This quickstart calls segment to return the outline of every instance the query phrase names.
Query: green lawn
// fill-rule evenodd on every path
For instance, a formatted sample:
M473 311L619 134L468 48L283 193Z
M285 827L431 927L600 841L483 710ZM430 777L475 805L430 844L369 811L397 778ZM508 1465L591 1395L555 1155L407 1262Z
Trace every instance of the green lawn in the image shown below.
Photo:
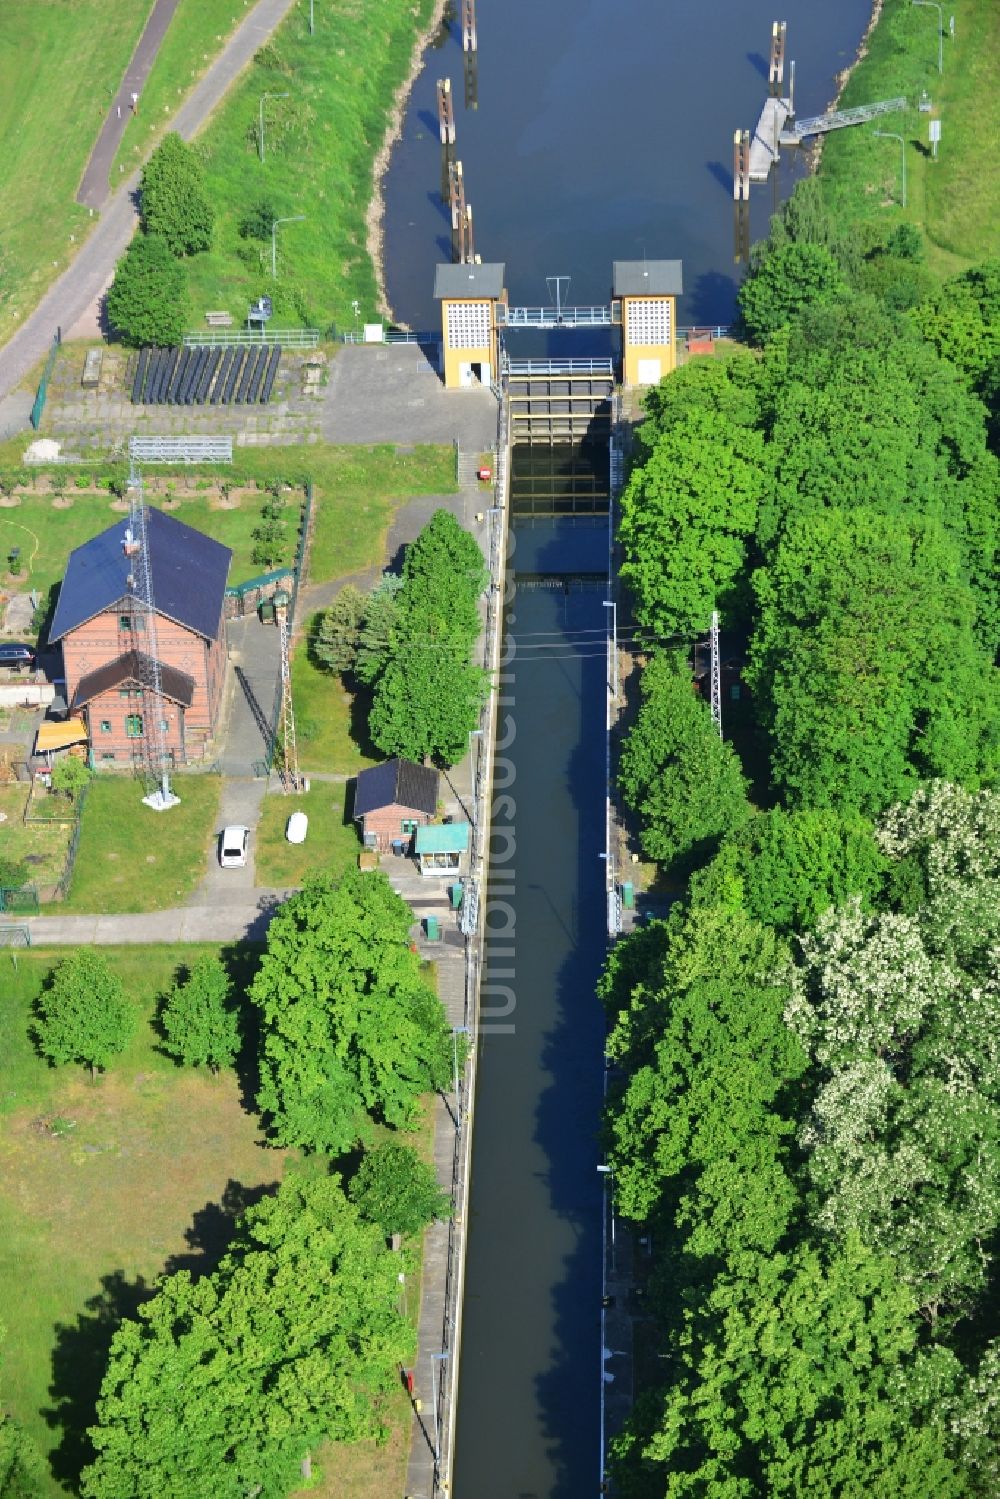
M292 686L296 717L297 742L301 769L306 772L353 775L382 758L366 739L366 706L345 689L339 677L321 668L311 659L307 636L297 643L292 660Z
M22 823L22 816L27 800L29 787L21 783L0 786L0 811L7 815L0 834L0 846L4 855L14 860L24 860L28 867L28 882L41 888L56 884L63 871L71 833L71 824L56 824Z
M103 949L142 1015L136 1036L119 1064L93 1084L82 1067L51 1068L38 1057L28 1035L33 1003L57 959L50 952L19 953L15 972L9 952L2 953L4 1005L0 1007L0 1048L4 1061L0 1098L0 1322L8 1329L4 1349L4 1401L47 1454L62 1482L48 1480L45 1495L75 1491L75 1478L84 1459L83 1431L91 1419L110 1337L116 1317L133 1311L158 1273L181 1265L210 1267L225 1245L229 1220L246 1196L282 1178L287 1153L265 1148L255 1117L243 1108L237 1079L178 1068L160 1052L150 1021L178 969L217 947Z
M112 170L112 184L141 164L161 137L184 97L208 68L230 34L245 19L246 9L242 0L180 0L142 92L139 114L129 119Z
M390 444L366 448L325 445L309 449L306 461L311 464L315 493L319 496L309 557L308 581L322 582L355 573L382 562L386 532L399 503L419 495L452 494L456 489L453 448L445 446L419 446L409 452L400 452Z
M173 783L181 803L166 813L156 812L142 805L143 785L130 775L107 773L97 774L87 794L75 866L65 910L102 914L157 911L184 904L204 874L217 825L221 782L218 776L198 774L177 775Z
M74 201L82 174L108 109L151 8L149 0L2 0L0 8L0 162L0 343L5 340L67 263L93 223L88 210Z
M882 122L832 133L824 144L820 179L829 202L842 217L893 224L905 218L921 226L928 238L930 268L941 275L952 274L971 262L1000 253L1000 180L993 164L993 142L1000 131L1000 11L993 0L957 0L944 8L945 24L954 13L957 39L944 38L944 75L937 72L938 15L932 8L910 6L909 0L886 0L883 16L872 37L869 53L853 72L842 101L845 107L904 94L912 107ZM914 107L925 89L943 123L938 161L931 160L928 145L928 116ZM897 141L874 136L875 126L906 135L907 208L900 207L901 150Z
M353 826L344 824L344 805L349 783L314 782L308 792L297 796L274 793L266 797L255 840L255 864L257 885L281 888L301 885L309 873L329 873L337 877L356 862L360 844ZM299 811L304 812L309 820L306 842L299 845L290 844L284 836L289 815Z
M276 323L327 326L334 321L353 326L352 300L359 300L363 320L375 312L376 284L367 252L365 218L371 194L373 162L384 135L394 92L406 76L416 34L429 18L434 0L317 0L315 36L308 35L308 6L297 5L233 90L199 140L204 149L208 192L217 210L214 249L190 261L190 312L197 324L206 308L227 308L242 319L247 302L266 288L274 299ZM279 231L278 280L270 278L270 244L241 238L238 228L250 207L265 201L278 217L306 214L304 222L287 224ZM259 101L263 93L288 95L267 101L264 162L258 160Z
M81 492L68 485L62 497L21 491L15 493L20 502L16 506L0 508L0 556L5 560L12 546L20 546L22 570L15 582L20 591L35 589L44 596L50 587L61 580L70 551L122 518L122 508L114 509L111 495ZM252 561L254 543L251 533L259 522L264 493L253 490L229 497L230 508L219 508L218 501L203 495L168 498L164 493L148 488L147 501L165 508L178 519L234 549L230 575L231 583L242 582L263 570ZM284 495L287 530L287 562L293 559L302 494Z
M455 492L453 449L447 446L422 446L400 453L392 444L361 448L320 443L304 448L262 448L242 452L232 467L145 473L147 501L166 508L181 520L233 548L230 582L242 582L262 570L252 561L253 537L266 493L251 486L280 480L294 486L283 494L287 521L286 563L293 559L302 489L311 478L314 488L314 518L308 570L309 583L322 583L382 562L386 531L398 506L414 496ZM17 504L0 506L0 560L19 545L22 567L15 586L44 593L63 576L68 552L113 523L122 512L109 492L95 492L93 471L42 465L30 471L35 487L26 476L20 458L30 437L19 438L0 447L0 480L11 488ZM236 487L223 505L215 489L220 480ZM76 476L87 477L88 490L77 488ZM108 477L117 475L116 465L108 463ZM45 486L52 492L38 493L37 485Z

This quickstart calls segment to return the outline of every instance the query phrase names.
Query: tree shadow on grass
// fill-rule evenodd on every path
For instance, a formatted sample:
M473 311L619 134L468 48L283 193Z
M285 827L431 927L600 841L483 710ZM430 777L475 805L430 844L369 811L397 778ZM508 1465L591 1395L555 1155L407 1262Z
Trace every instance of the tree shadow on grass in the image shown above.
M114 1335L125 1320L136 1318L140 1308L156 1294L156 1286L141 1276L131 1279L120 1269L100 1278L100 1290L90 1299L72 1324L57 1324L51 1363L52 1377L48 1391L53 1404L42 1413L49 1426L62 1431L61 1439L48 1458L51 1472L58 1482L76 1493L83 1469L96 1457L87 1430L96 1423L96 1407ZM190 1251L170 1257L164 1265L164 1275L187 1269L195 1280L215 1270L233 1240L237 1219L246 1209L277 1190L277 1182L249 1187L230 1179L219 1202L208 1202L193 1215L191 1226L184 1234Z
M48 1458L54 1479L76 1492L81 1472L96 1456L87 1431L96 1419L96 1404L113 1337L123 1320L134 1317L139 1309L154 1293L154 1288L141 1276L132 1281L120 1269L101 1278L99 1292L89 1300L73 1324L57 1324L52 1359L52 1381L48 1390L54 1404L42 1413L50 1427L62 1430L62 1438Z

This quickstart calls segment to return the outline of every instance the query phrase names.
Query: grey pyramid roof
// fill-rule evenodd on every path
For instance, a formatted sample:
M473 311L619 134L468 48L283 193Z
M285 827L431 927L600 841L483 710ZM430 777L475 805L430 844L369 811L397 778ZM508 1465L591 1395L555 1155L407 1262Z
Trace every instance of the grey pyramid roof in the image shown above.
M189 628L206 639L214 639L218 633L232 552L229 548L160 510L146 507L146 526L151 565L154 600L157 612ZM128 577L136 562L123 551L128 518L123 518L70 553L49 636L52 643L128 595Z

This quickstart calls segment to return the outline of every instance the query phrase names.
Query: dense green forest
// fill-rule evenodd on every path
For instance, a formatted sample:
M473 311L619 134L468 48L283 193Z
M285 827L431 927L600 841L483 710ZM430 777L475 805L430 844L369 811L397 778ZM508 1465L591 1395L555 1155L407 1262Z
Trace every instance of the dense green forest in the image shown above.
M617 1212L635 1221L652 1250L643 1304L653 1345L632 1418L613 1448L617 1488L625 1496L986 1496L1000 1487L996 1241L1000 1192L1000 847L997 514L1000 417L1000 262L939 282L927 272L919 232L830 216L819 179L802 184L753 257L740 297L745 346L727 358L695 360L648 394L635 465L622 498L619 537L637 624L655 636L695 640L714 606L747 649L733 742L717 740L706 702L692 690L689 650L666 646L643 665L638 707L619 753L619 785L644 851L683 893L665 920L651 921L612 949L600 989L608 1013L611 1080L605 1128Z

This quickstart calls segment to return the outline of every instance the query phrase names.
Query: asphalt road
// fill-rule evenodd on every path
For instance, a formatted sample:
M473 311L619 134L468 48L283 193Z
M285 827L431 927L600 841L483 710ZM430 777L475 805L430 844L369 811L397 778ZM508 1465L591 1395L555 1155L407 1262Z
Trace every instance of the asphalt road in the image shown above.
M0 400L10 393L47 352L56 328L70 329L110 283L116 261L127 246L139 221L134 202L138 173L132 174L107 203L94 231L81 248L73 262L45 295L37 308L0 352ZM184 139L192 139L255 53L297 0L259 0L170 123Z
M76 200L85 206L101 208L110 195L109 176L114 157L133 109L133 95L137 96L137 108L141 108L142 90L179 0L157 0L126 71L84 173Z

